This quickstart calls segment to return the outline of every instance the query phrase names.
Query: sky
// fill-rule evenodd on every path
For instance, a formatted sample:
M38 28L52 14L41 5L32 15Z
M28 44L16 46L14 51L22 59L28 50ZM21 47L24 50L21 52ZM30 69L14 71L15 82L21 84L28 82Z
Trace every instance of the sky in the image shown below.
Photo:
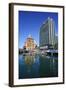
M34 40L35 38L35 40L38 46L39 44L39 33L41 25L45 22L45 19L46 21L48 17L53 18L53 19L55 23L55 33L57 36L58 32L58 13L48 12L41 12L27 11L19 11L18 14L19 14L18 19L19 17L19 23L18 21L19 25L18 28L19 26L18 30L19 28L18 32L19 30L19 38L18 36L19 40L18 38L19 42L19 48L23 48L25 42L28 36L31 35Z

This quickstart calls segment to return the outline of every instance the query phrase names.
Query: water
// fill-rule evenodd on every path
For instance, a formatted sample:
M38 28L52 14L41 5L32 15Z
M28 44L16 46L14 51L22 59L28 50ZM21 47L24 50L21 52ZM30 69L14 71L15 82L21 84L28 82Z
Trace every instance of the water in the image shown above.
M35 78L48 77L58 77L58 57L45 56L39 55L29 55L23 56L21 53L19 56L19 79L31 78Z

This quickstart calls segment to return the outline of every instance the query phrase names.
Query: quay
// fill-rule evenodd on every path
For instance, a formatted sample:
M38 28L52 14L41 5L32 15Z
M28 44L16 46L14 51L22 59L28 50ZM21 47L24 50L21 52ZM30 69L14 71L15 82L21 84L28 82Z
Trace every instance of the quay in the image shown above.
M46 51L47 55L54 56L58 56L58 50L48 50Z

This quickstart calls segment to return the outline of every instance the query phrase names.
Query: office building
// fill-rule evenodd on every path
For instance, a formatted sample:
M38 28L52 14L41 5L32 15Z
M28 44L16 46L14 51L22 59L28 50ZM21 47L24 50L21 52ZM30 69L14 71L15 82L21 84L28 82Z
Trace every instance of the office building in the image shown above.
M54 20L52 18L48 17L48 19L44 22L40 28L39 42L40 47L51 47L49 46L53 47L55 43L55 27Z

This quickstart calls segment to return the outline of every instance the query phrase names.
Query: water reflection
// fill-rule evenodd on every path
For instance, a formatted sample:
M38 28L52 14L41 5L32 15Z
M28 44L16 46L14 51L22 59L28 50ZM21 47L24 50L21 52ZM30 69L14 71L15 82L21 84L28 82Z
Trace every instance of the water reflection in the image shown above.
M24 57L25 63L27 66L31 66L35 61L35 57L33 56L28 55Z
M41 56L40 56L39 60L40 58L40 77L51 77L58 76L58 59L54 57Z
M51 57L39 55L30 55L22 56L24 55L19 55L19 79L26 78L34 78L47 77L57 77L58 75L58 58L56 57Z
M34 65L35 60L34 56L33 56L27 55L29 56L25 56L24 58L27 69L28 74L31 70L33 63Z

